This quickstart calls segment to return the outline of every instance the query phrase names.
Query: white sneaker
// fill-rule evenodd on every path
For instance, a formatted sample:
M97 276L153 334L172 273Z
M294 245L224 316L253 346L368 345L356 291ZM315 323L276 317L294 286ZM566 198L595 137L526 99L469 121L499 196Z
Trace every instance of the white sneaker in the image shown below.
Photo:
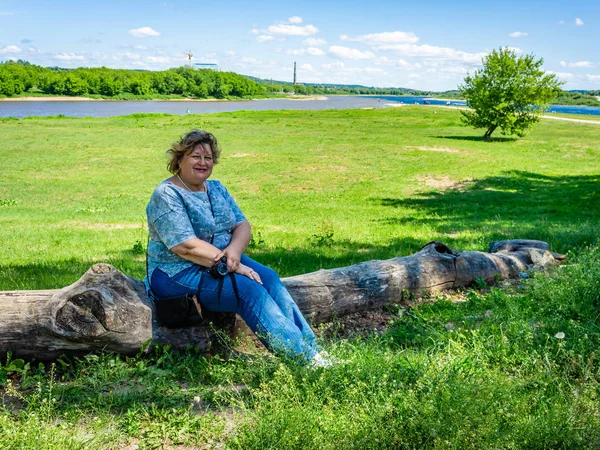
M336 360L329 355L326 351L322 351L317 353L310 362L311 367L316 368L330 368L335 364Z

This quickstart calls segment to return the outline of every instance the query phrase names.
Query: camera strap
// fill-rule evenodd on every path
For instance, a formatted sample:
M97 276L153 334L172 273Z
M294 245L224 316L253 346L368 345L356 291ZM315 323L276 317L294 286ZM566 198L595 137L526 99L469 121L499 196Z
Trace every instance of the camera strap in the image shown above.
M205 273L206 273L206 268L201 268L202 272L198 286L197 292L195 297L194 302L202 319L202 316L200 306L200 299L201 287ZM239 309L240 298L238 289L237 284L234 273L229 272L228 275L231 280L233 290L236 297L237 303ZM223 276L218 278L217 297L217 307L220 308L220 302L225 276ZM206 183L206 192L209 204L210 210L214 220L216 221L216 216L215 216L212 202L209 189L208 187L208 183ZM214 239L214 233L211 237L210 244L213 245Z
M231 280L233 290L236 297L238 308L239 306L240 298L238 289L237 284L234 273L229 272L227 276L229 276ZM219 278L218 282L217 293L218 305L220 305L220 300L225 278L225 276Z

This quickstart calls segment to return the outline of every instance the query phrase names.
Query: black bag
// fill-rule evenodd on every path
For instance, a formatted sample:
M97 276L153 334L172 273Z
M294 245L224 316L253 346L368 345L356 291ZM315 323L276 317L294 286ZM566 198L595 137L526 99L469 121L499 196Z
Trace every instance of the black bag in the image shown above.
M191 293L184 296L166 298L154 298L154 302L157 318L161 325L170 328L176 328L193 324L188 322L192 319L191 312L195 310Z

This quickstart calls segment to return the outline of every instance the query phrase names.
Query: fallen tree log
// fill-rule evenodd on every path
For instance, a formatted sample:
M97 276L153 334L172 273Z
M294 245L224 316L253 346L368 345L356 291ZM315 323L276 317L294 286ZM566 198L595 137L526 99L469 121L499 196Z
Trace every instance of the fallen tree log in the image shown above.
M146 294L142 282L128 277L109 264L95 264L74 284L59 290L17 291L0 292L0 354L12 350L14 357L33 358L44 360L54 359L62 354L83 354L98 349L130 355L137 354L144 345L150 343L168 344L179 348L193 345L205 350L209 349L217 329L231 334L235 326L235 314L210 313L200 325L178 329L169 329L158 325L153 314L153 304ZM499 279L515 278L535 265L543 268L565 257L551 252L546 242L527 240L512 240L491 243L488 253L471 251L457 252L439 242L430 242L414 255L382 261L368 261L348 267L324 270L288 278L283 281L301 310L314 324L326 321L332 317L380 307L385 304L402 302L409 296L419 296L425 293L466 286L478 278L493 282Z

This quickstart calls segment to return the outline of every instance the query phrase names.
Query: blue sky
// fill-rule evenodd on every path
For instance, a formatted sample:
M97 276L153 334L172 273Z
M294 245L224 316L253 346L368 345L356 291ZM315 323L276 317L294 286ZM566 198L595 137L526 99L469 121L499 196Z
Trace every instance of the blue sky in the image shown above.
M600 89L600 1L527 1L479 2L456 0L452 2L433 1L407 2L385 0L369 1L221 1L150 0L54 1L0 0L0 60L23 59L43 66L128 68L158 70L187 64L187 56L181 52L192 50L194 62L217 63L221 69L266 78L292 81L294 60L297 64L298 80L302 82L322 82L402 87L433 90L455 89L468 72L480 67L482 57L494 48L506 46L544 58L544 67L566 82L565 89Z

